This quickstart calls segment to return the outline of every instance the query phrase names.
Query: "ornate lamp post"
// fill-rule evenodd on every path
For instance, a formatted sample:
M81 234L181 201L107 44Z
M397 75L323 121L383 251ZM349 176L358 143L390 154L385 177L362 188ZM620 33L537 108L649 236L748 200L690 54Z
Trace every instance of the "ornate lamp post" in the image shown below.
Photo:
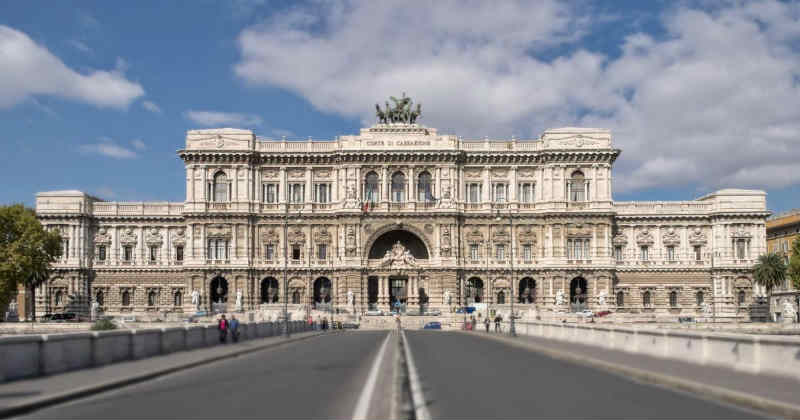
M514 309L514 270L514 255L513 251L514 247L513 234L513 215L510 208L508 211L510 234L509 232L510 240L510 268L511 272L510 291L510 300L511 304L510 309L510 330L509 332L512 337L516 336ZM496 214L496 221L501 221L502 217L499 208Z

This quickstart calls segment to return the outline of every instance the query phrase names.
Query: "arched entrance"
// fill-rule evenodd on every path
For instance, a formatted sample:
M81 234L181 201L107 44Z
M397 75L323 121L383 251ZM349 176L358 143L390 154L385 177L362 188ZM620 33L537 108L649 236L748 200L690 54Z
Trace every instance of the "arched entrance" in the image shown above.
M408 276L389 276L389 282L390 287L389 292L389 298L390 310L393 309L404 313L408 299Z
M519 281L519 286L518 299L519 303L527 304L531 304L535 302L536 294L536 283L534 279L529 277L525 277Z
M423 259L427 260L429 256L428 250L424 242L415 234L405 230L392 230L379 235L372 244L368 254L368 259L381 259L396 250L395 245L398 243L406 250L417 260Z
M261 282L261 304L279 303L279 284L276 278L270 277L266 277Z
M587 308L587 281L582 277L575 277L570 284L570 306L573 312L578 312Z
M226 279L221 276L217 276L211 281L210 286L210 291L211 303L215 306L215 310L224 310L223 306L227 303L228 299L228 283Z
M476 277L472 277L467 281L465 293L465 300L468 305L475 303L479 303L483 302L483 282L480 278Z
M313 287L314 287L313 301L315 308L320 309L329 305L331 301L331 281L324 277L320 277L314 281Z

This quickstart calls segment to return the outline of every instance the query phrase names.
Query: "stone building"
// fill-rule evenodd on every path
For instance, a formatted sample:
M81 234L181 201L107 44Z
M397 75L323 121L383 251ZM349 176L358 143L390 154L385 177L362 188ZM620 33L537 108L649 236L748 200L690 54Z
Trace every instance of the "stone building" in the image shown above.
M66 310L72 305L85 310L93 300L108 314L194 313L196 309L278 311L286 299L293 312L332 307L356 314L372 309L440 309L444 314L463 303L481 303L505 312L512 301L522 316L542 316L586 309L652 317L689 316L728 319L766 316L761 290L752 283L751 269L758 255L766 251L765 221L768 215L763 191L726 189L690 201L616 202L612 199L612 167L621 151L613 147L608 129L566 128L548 130L539 139L467 140L416 124L384 123L329 141L279 141L257 138L252 131L235 129L192 130L187 133L185 148L177 152L186 167L186 198L184 202L107 202L78 191L41 192L36 196L36 211L43 224L62 233L65 252L51 279L36 292L37 314Z

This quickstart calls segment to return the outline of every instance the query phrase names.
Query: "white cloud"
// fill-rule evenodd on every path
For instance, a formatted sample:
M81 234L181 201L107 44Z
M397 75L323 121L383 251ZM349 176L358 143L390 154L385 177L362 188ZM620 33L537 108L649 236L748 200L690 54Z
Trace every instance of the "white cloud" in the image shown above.
M142 107L147 110L151 112L160 114L162 111L160 107L155 103L151 101L145 99L142 103Z
M0 24L0 66L3 70L3 74L0 78L0 108L10 107L30 97L38 95L53 95L101 107L125 108L135 99L145 94L141 85L125 78L119 67L112 71L104 71L96 70L84 75L72 70L43 46L36 43L24 33Z
M255 126L260 125L264 122L258 115L249 114L193 110L188 110L183 114L186 118L195 123L206 127L227 125L240 126Z
M91 52L91 48L85 43L81 41L73 39L72 40L68 40L67 43L74 48L82 52L87 53Z
M136 150L143 151L147 149L147 147L144 142L140 139L134 139L131 143L132 145Z
M83 154L98 154L100 155L118 159L126 159L138 157L137 153L129 149L119 145L107 138L101 138L99 143L81 145L79 149Z
M600 20L556 2L435 2L410 8L387 2L322 3L298 7L242 31L238 40L241 58L234 68L235 74L249 84L278 86L299 94L320 110L374 122L374 102L405 91L424 107L421 123L466 136L538 136L544 128L579 124L610 128L623 152L615 167L616 191L687 185L703 188L731 186L773 187L799 182L784 171L800 157L800 5L775 2L711 3L715 8L703 11L676 5L658 17L667 35L658 37L644 32L630 33L620 46L623 54L613 59L603 52L587 51L576 41L603 35L591 32Z

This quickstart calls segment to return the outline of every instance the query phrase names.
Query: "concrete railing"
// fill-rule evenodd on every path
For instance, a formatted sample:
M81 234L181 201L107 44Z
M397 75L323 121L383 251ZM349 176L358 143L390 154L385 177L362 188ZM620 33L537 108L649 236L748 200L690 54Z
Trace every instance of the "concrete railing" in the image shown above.
M179 327L54 334L0 337L0 381L7 381L105 365L122 361L139 359L181 351L211 346L219 344L219 333L215 324ZM245 340L280 335L283 330L283 323L240 323L240 340ZM302 321L289 322L290 332L300 332L310 330L308 324Z
M594 346L663 358L669 358L702 365L715 365L755 373L763 373L800 379L800 337L776 337L761 335L691 332L685 331L641 329L607 326L593 326L573 324L561 324L541 322L517 322L516 327L518 335L534 336ZM504 331L508 331L508 324L504 323Z

